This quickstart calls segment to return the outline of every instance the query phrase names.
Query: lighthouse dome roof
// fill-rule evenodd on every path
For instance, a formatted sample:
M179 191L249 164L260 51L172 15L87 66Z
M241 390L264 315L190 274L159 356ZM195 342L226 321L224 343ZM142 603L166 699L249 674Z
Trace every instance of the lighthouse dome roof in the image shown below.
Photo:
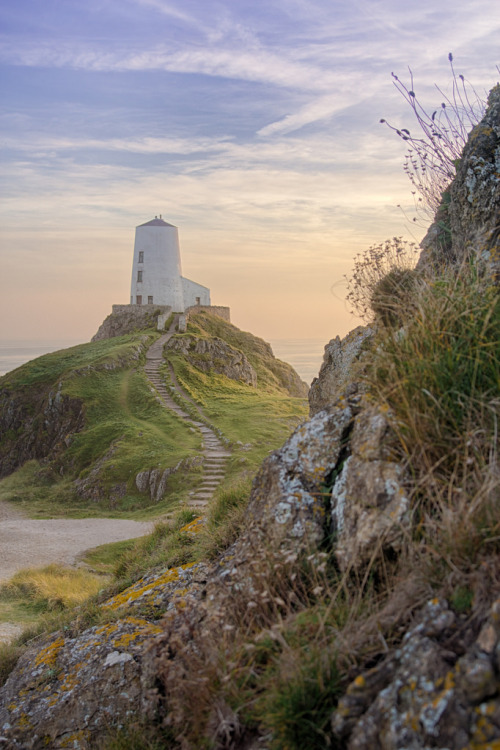
M143 224L139 225L140 227L145 226L158 226L173 227L175 226L165 221L161 218L159 218L155 217L154 219Z

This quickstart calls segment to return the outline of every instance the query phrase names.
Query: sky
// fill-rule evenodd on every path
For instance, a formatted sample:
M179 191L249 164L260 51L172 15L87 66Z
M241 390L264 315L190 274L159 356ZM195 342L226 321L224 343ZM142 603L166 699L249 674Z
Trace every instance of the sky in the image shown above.
M210 288L213 304L230 306L234 324L264 338L333 338L358 325L345 304L345 275L351 272L355 254L394 235L420 241L426 225L413 222L412 187L403 172L404 144L379 121L383 117L401 127L413 126L411 112L392 83L391 72L408 81L411 66L418 96L431 111L442 100L435 83L447 91L451 80L447 54L452 51L456 67L483 95L498 81L500 8L497 0L406 0L149 0L4 0L0 7L0 254L0 339L70 339L88 341L115 303L128 303L135 227L159 215L179 228L183 275Z

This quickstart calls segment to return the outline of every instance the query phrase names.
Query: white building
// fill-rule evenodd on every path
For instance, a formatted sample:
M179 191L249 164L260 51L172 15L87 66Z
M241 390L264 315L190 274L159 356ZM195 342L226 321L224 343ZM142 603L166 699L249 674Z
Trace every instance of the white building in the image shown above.
M140 305L149 304L170 306L174 312L183 312L189 307L196 305L210 306L210 289L182 277L178 232L176 227L164 221L160 216L136 228L131 287L131 304Z

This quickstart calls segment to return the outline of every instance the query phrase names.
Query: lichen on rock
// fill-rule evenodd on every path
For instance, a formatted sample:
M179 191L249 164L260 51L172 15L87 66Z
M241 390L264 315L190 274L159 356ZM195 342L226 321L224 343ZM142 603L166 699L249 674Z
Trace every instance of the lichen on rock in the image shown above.
M75 637L59 633L50 636L43 646L37 644L28 649L21 657L16 668L0 691L0 729L4 747L21 750L35 750L46 747L57 749L66 747L87 748L89 739L104 731L119 715L121 722L136 715L141 699L141 665L146 641L162 631L160 627L141 618L126 617L118 621L94 627Z

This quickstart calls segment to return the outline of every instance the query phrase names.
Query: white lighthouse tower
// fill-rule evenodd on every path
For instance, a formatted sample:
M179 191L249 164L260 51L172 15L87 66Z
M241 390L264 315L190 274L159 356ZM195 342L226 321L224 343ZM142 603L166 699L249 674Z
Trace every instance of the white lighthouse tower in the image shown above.
M131 304L140 305L150 304L170 306L174 312L183 312L189 307L196 305L210 306L210 289L182 277L180 253L177 228L163 220L160 216L136 228L131 287Z

